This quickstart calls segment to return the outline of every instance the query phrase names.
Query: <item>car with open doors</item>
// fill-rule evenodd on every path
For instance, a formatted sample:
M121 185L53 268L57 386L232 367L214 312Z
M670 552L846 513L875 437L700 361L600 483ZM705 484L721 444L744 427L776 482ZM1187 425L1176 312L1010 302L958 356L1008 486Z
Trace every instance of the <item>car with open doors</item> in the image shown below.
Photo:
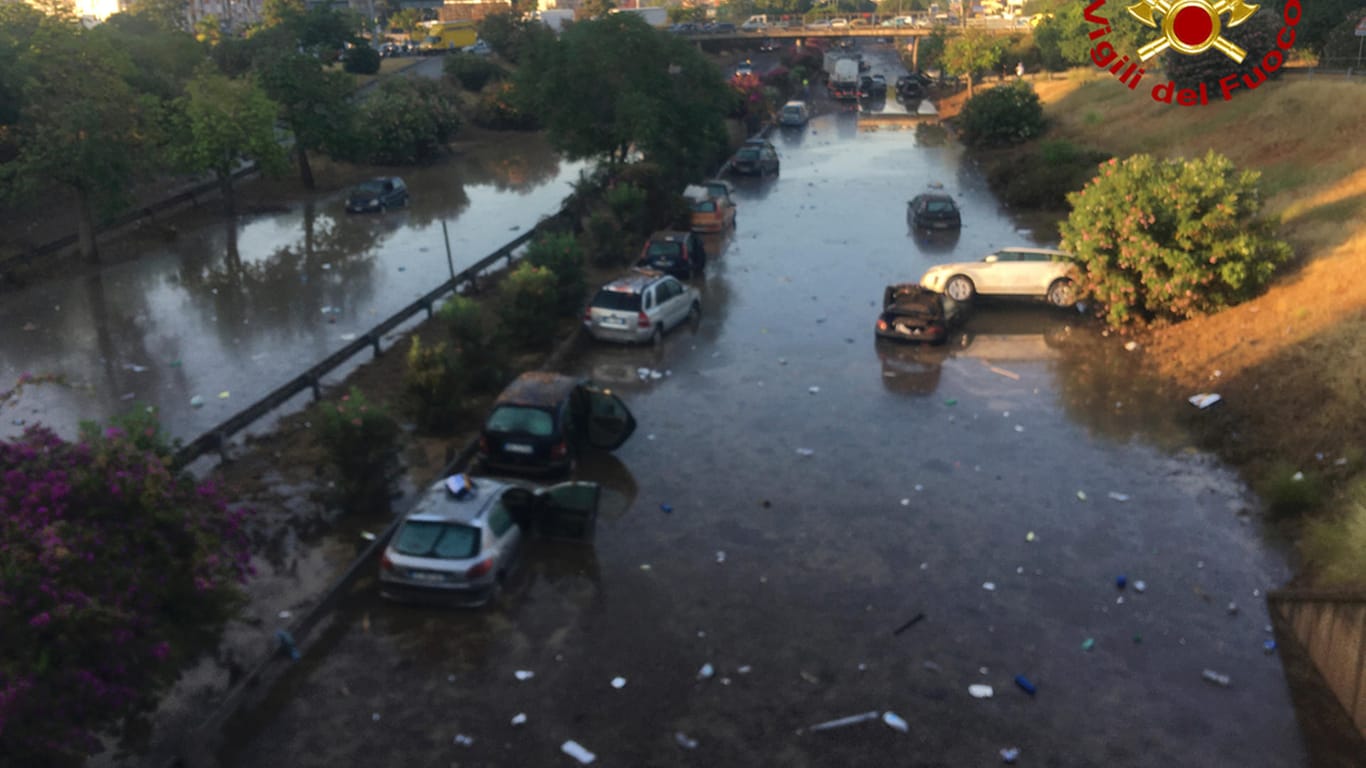
M571 470L581 452L592 449L613 451L629 439L636 426L635 419L622 401L608 389L599 388L587 380L550 372L534 371L524 373L505 388L495 401L481 431L478 455L480 465L484 470L542 474Z

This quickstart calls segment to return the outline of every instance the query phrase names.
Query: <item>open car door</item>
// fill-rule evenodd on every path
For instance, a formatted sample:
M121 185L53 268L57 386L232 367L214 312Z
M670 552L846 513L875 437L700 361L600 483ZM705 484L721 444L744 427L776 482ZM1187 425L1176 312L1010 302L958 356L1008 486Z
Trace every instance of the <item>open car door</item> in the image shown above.
M624 443L633 433L636 426L634 418L621 400L609 391L590 386L585 386L589 399L589 414L587 430L588 443L594 448L606 450L614 450Z
M595 532L601 487L595 483L574 481L543 488L536 491L538 502L533 522L537 534L543 538L592 542Z

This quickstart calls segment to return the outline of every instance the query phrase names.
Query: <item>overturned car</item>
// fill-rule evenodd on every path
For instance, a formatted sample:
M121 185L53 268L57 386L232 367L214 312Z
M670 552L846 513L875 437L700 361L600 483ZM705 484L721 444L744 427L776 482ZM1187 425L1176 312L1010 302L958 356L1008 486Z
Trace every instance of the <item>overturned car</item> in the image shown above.
M883 310L876 323L875 332L878 338L941 344L947 340L951 327L961 321L962 312L959 303L944 295L936 293L913 283L886 286L884 293Z

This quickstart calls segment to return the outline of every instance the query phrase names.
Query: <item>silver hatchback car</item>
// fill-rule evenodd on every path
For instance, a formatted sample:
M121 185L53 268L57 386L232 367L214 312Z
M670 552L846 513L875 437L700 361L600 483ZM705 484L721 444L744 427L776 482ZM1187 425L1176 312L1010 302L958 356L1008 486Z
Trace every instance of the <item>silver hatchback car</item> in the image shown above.
M533 533L552 538L591 540L596 524L599 488L595 483L571 482L544 488L531 488L503 481L457 475L434 483L406 517L383 552L378 579L382 597L405 601L427 601L478 606L493 600L519 558L526 536Z
M593 298L583 317L583 325L593 337L600 340L623 342L659 342L668 330L700 316L701 308L700 295L696 289L685 285L676 278L658 271L639 269L602 287Z

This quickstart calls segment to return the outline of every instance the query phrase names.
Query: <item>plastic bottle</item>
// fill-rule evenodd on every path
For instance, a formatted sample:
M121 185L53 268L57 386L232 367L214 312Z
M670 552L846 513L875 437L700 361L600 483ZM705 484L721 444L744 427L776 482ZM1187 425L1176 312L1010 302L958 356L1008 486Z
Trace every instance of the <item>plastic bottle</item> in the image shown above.
M1202 673L1202 677L1207 681L1225 687L1229 686L1231 681L1228 675L1221 674L1213 670L1205 669Z
M1028 694L1032 696L1036 694L1037 690L1036 686L1025 676L1021 674L1016 676L1014 679L1016 684Z

